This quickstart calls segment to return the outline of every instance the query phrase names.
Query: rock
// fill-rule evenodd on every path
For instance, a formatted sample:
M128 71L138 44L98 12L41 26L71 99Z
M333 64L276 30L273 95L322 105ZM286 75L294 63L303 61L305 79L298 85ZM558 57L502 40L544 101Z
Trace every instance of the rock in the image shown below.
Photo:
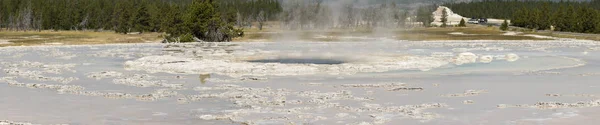
M0 125L39 125L41 124L36 124L24 122L18 122L6 120L0 120Z
M206 120L216 120L216 116L210 115L203 115L198 117L201 119Z
M541 109L550 109L569 108L587 108L596 107L600 107L600 100L593 100L589 101L585 101L573 103L552 102L539 102L533 105L523 105L523 107L531 107Z
M478 57L474 54L469 52L463 52L465 53L460 53L460 54L453 58L452 62L457 65L461 65L470 63L474 63L476 62Z
M101 72L92 72L87 74L88 79L89 78L93 78L98 80L108 78L112 78L119 77L123 75L123 73L112 71L103 71Z
M255 81L266 80L269 78L265 78L253 77L247 77L243 78L240 78L241 81Z
M506 57L506 61L513 62L518 60L519 58L519 56L515 54L514 54L510 53L512 54L507 54Z
M9 68L3 69L6 74L13 76L17 76L28 79L32 80L43 81L52 81L59 82L65 84L67 84L73 81L78 80L78 78L74 77L67 77L69 78L61 77L53 77L45 76L42 74L49 73L56 74L60 74L61 70L60 69L48 68L42 68L46 71L41 71L25 70L24 66L25 67L34 68L39 68L45 66L43 65L34 66L28 65L17 64L15 65L9 66L12 68ZM48 66L46 67L50 67L52 66Z
M546 94L546 96L554 97L558 97L563 95L557 94Z
M422 91L425 89L421 88L413 88L402 87L398 88L391 89L388 91Z
M461 97L476 96L482 93L487 93L487 91L485 90L467 90L463 93L451 94L441 95L444 97Z
M505 104L499 104L498 103L497 108L506 108L509 107Z
M315 86L321 86L324 84L322 83L305 83L302 85Z
M159 89L154 92L149 94L147 94L137 95L136 98L137 100L144 101L155 101L162 98L172 97L178 94L176 93L178 92L166 89Z
M474 104L474 101L472 100L467 100L463 101L463 104Z
M130 75L121 77L114 79L113 78L113 83L118 84L130 86L141 87L162 87L174 89L179 89L183 88L183 84L168 84L166 81L162 80L152 80L155 79L154 77L146 74L133 74L135 75Z
M189 103L189 100L188 99L184 97L185 98L179 98L178 97L177 102L181 104L185 104Z
M484 63L489 63L493 61L493 56L487 55L483 55L485 56L482 56L479 58L479 62Z
M405 83L383 83L379 84L345 84L341 85L341 87L345 87L358 88L388 88L401 87L405 86Z

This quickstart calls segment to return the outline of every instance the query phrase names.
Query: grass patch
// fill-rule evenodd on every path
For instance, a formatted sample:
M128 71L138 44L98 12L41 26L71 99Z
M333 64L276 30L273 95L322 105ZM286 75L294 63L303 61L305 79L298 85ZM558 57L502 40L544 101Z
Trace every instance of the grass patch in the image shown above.
M581 39L590 40L600 41L600 34L593 34L579 33L575 33L557 32L532 32L529 34L533 34L540 35L549 36L561 38Z
M290 31L279 31L266 29L262 31L255 29L251 29L245 30L246 34L244 37L235 39L233 41L283 41L287 40L306 41L364 41L364 39L347 39L350 38L356 38L360 37L369 38L380 38L385 37L400 40L425 41L432 40L548 40L550 39L536 38L527 36L511 35L502 35L506 32L501 31L496 27L490 27L478 25L469 25L469 27L432 28L419 28L403 30L404 29L358 29L354 30L340 29L316 30ZM461 32L464 35L451 34L451 33Z
M401 31L396 32L397 36L397 39L402 40L414 40L418 41L427 40L548 40L550 39L536 38L527 36L523 36L513 35L512 36L506 35L501 31L495 28L481 27L471 27L463 28L456 27L452 28L420 28L411 30ZM463 33L462 35L452 34L450 33Z
M153 42L157 42L163 38L158 37L162 34L158 33L129 34L119 34L112 32L100 32L78 31L40 31L42 32L34 31L23 32L5 31L0 31L0 40L4 40L13 43L11 44L0 44L0 46L30 46L34 45L55 44L75 45L84 44L97 44L120 43L132 43Z
M506 35L496 27L488 27L480 25L470 25L466 27L437 28L391 29L376 29L362 28L350 30L344 29L311 30L291 31L287 31L279 30L277 22L267 22L273 26L266 26L262 31L255 28L244 29L245 33L244 37L232 39L236 42L245 42L286 41L344 41L348 42L357 41L367 41L371 40L361 38L380 38L385 37L400 40L424 41L433 40L549 40L547 39L526 36L512 35L513 36ZM0 31L0 41L8 41L12 44L0 44L0 47L5 46L26 46L50 44L63 44L68 45L91 44L128 43L156 42L162 40L161 33L123 34L119 34L112 32L69 31L43 31L39 32L35 31L24 32ZM568 38L583 39L600 40L600 35L592 34L584 35L574 35L559 33L545 33L525 32L528 34L534 34L557 37ZM451 33L461 32L464 35L451 34Z

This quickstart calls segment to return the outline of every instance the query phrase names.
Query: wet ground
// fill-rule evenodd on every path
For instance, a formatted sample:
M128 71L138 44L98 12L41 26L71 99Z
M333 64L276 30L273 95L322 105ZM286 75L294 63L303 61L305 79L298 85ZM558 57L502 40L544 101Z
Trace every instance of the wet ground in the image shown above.
M523 124L590 124L598 120L593 118L600 115L599 85L600 46L594 41L563 39L540 41L397 41L384 39L361 42L302 42L159 44L126 44L104 45L15 47L0 47L0 107L6 107L0 113L0 122L27 122L39 124L205 124L419 124L463 125L468 124L502 125Z

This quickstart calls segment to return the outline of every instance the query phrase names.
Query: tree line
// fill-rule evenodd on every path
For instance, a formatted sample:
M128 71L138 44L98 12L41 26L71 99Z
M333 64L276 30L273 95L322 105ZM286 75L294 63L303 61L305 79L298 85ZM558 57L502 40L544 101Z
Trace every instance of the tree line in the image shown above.
M426 27L431 25L429 24L434 21L434 19L432 13L438 8L437 4L433 4L429 5L421 6L416 10L415 16L416 14L416 21L421 23L423 27L424 26Z
M264 23L268 21L274 21L278 20L279 15L283 9L279 0L220 0L221 5L222 7L220 8L221 12L225 12L231 14L235 14L235 25L239 27L253 27L253 22L258 22L258 28L262 30Z
M452 9L453 11L466 17L483 18L491 18L510 19L513 26L523 27L538 30L547 30L552 29L556 31L561 31L587 33L600 33L600 0L578 1L549 1L527 0L485 0L481 1L476 1L456 3L447 3L442 5Z
M277 15L281 7L277 0L0 0L0 29L17 31L46 30L91 30L95 31L112 30L119 33L144 32L166 32L168 40L183 41L190 41L192 36L205 41L229 41L234 37L242 35L241 30L234 27L235 25L239 25L242 19L249 20L255 20L261 11L266 19L273 19L272 15ZM182 36L186 37L182 40Z

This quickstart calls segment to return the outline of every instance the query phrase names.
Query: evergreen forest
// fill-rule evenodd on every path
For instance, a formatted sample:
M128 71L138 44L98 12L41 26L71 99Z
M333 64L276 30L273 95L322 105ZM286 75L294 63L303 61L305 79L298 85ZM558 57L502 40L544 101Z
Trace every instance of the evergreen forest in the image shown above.
M548 30L552 29L556 31L587 33L600 33L600 0L580 1L555 1L533 0L484 0L478 1L452 3L443 4L462 16L473 18L486 18L511 19L511 25L521 27L538 30ZM423 7L426 9L430 9L433 7Z
M164 32L168 34L167 38L174 40L180 40L181 35L187 37L185 41L190 41L190 35L205 41L230 41L231 38L243 35L240 29L236 29L235 25L241 26L252 24L249 22L258 21L266 21L275 19L277 14L282 11L281 5L278 0L0 0L0 30L9 30L13 31L50 30L58 31L63 30L89 30L98 31L109 30L125 34L133 32L141 33L146 32Z

